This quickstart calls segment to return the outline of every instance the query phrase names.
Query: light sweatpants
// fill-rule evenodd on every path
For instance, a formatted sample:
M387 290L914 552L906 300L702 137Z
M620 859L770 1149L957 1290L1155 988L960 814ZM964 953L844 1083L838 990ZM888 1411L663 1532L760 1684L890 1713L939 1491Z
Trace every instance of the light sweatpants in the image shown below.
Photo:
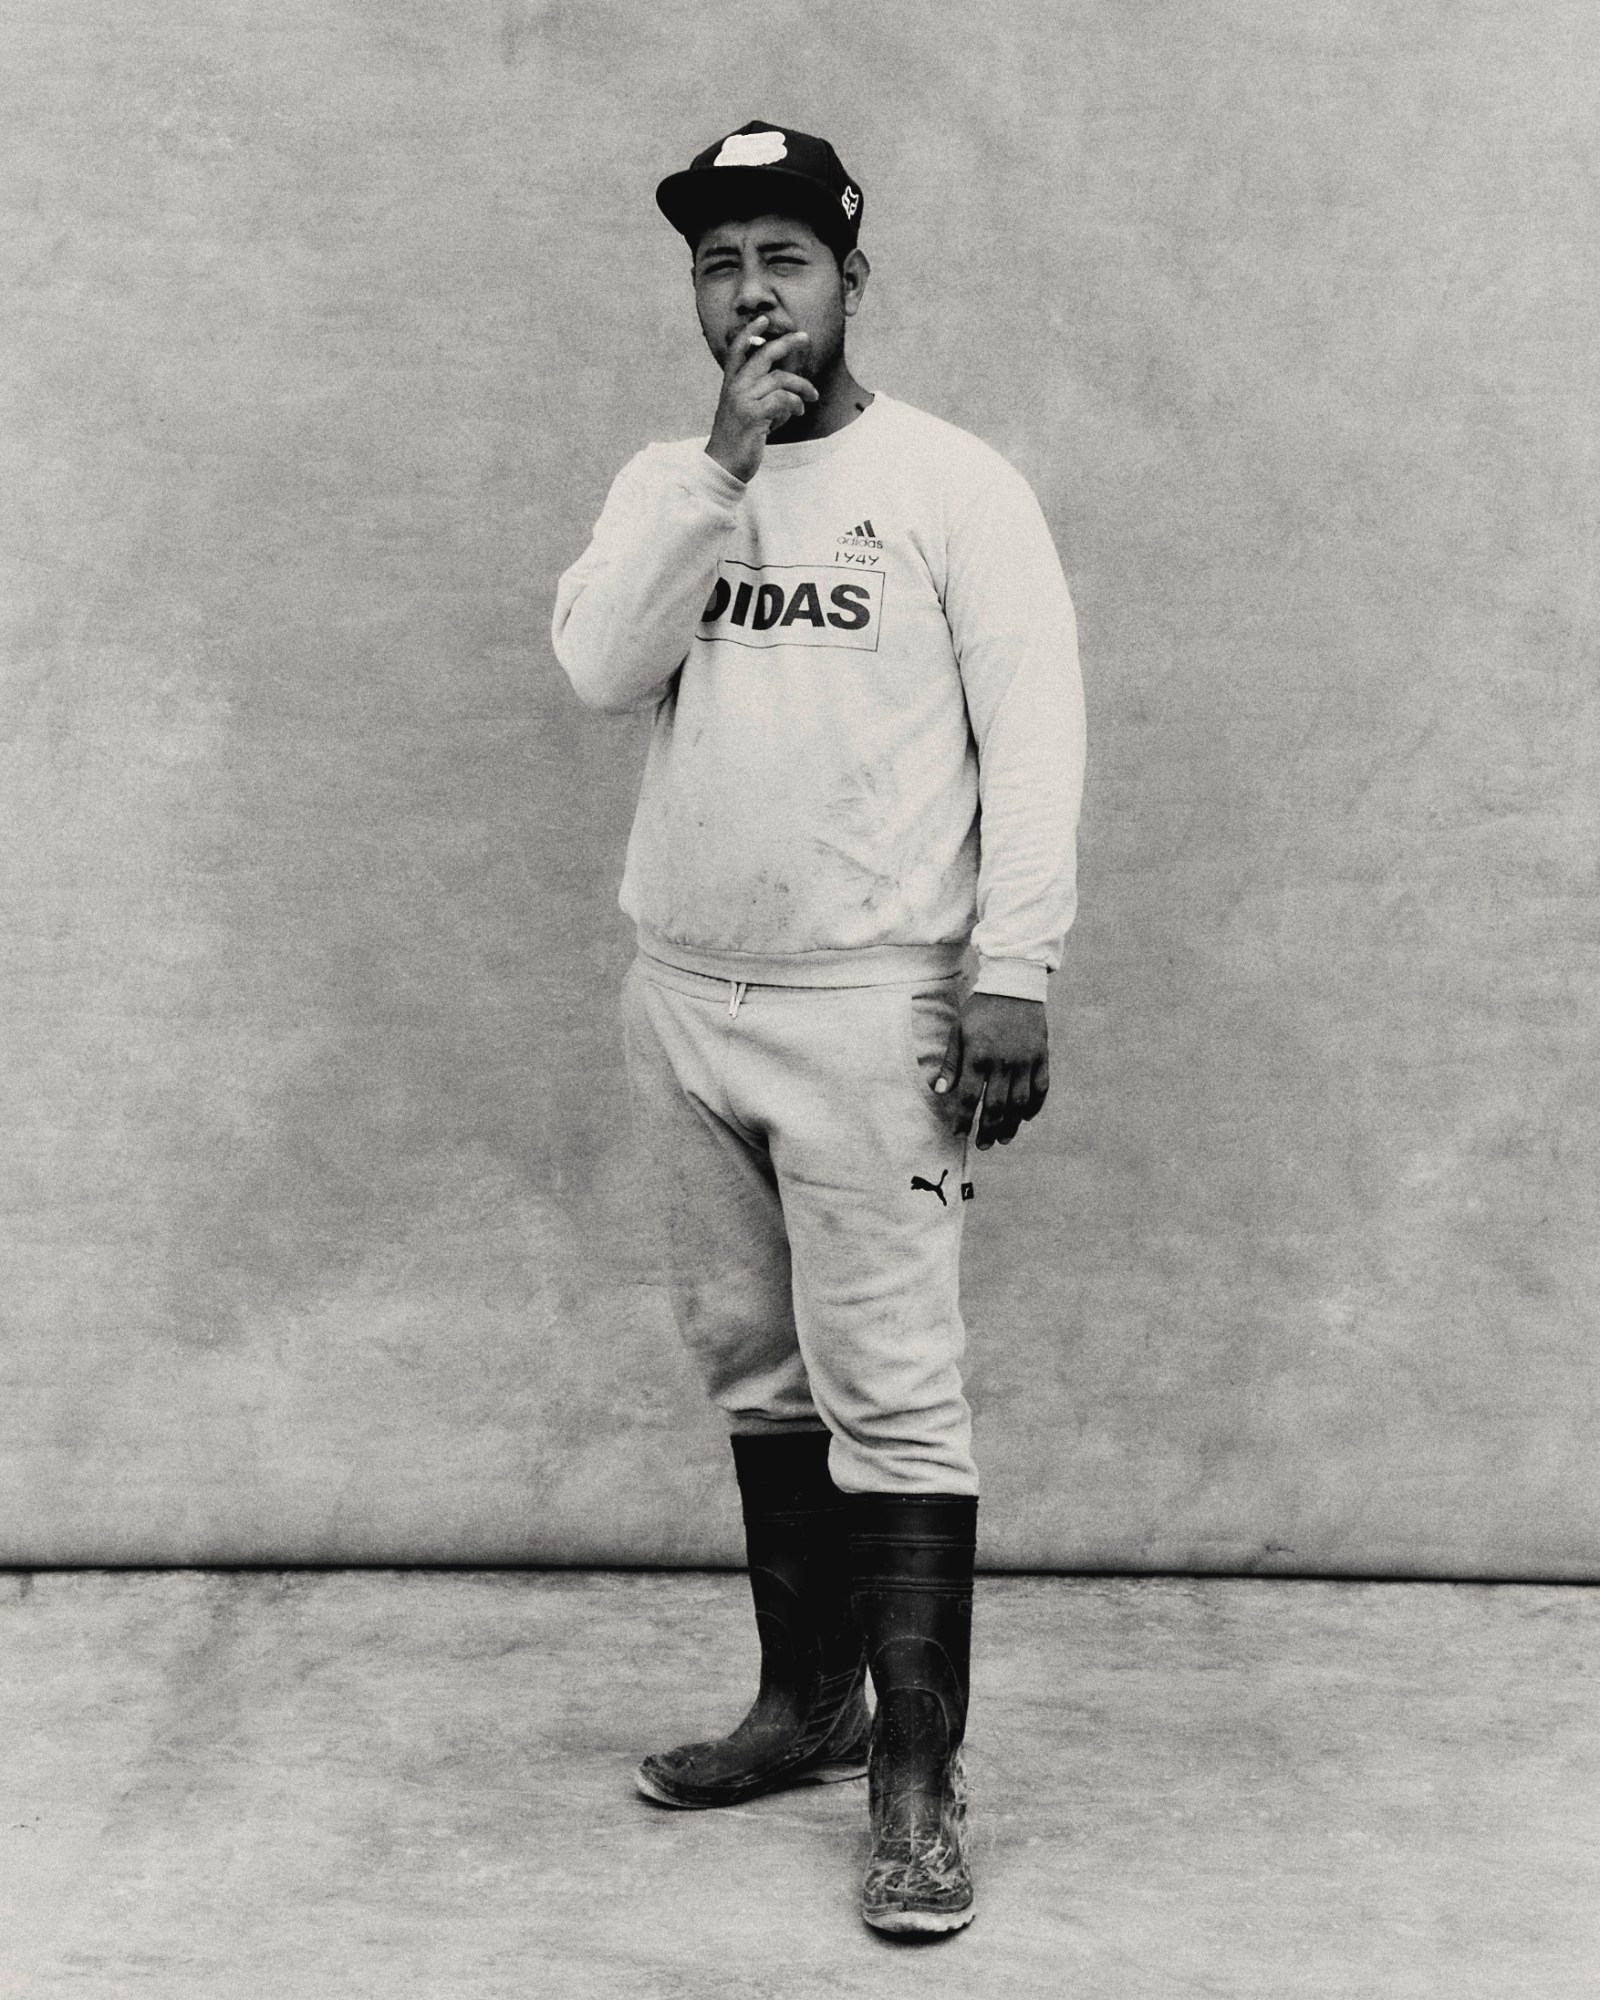
M623 1023L634 1118L663 1227L673 1314L711 1394L737 1432L827 1426L831 1475L842 1491L976 1494L970 1415L959 1373L965 1338L958 1297L964 1144L946 1126L930 1090L960 1005L957 976L889 986L807 988L734 984L639 957L624 981Z

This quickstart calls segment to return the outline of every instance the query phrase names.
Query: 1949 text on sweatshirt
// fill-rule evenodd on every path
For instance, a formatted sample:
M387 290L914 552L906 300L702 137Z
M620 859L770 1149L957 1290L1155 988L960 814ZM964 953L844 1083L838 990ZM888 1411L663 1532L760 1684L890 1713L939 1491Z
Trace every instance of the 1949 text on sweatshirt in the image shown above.
M648 953L692 970L757 982L811 985L882 984L954 969L970 938L980 960L977 989L1042 1000L1075 911L1075 838L1084 763L1084 712L1072 605L1046 522L1026 481L988 445L944 422L880 395L851 424L823 439L770 447L748 485L711 460L699 439L646 447L617 476L586 552L560 580L553 624L554 649L582 699L604 710L656 709L620 899Z

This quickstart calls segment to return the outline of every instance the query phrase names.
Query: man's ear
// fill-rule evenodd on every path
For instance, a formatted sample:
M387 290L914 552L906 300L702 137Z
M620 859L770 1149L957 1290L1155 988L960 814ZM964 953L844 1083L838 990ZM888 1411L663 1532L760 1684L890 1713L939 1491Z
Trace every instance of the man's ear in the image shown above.
M870 263L858 246L847 253L841 266L841 276L843 291L843 308L846 315L851 317L858 310L870 273Z

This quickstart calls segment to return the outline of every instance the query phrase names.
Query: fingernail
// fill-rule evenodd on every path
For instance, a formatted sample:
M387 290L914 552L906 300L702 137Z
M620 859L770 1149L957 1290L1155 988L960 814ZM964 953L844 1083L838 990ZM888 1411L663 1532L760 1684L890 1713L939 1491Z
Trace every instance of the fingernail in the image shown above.
M949 1084L947 1079L941 1076L935 1081L933 1088L936 1094L946 1094L949 1088Z

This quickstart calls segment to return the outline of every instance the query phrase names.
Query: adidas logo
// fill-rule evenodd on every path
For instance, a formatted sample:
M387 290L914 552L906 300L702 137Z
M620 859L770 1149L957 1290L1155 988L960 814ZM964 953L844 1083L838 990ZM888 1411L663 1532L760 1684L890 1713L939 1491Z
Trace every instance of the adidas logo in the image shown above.
M849 547L864 547L881 550L885 544L876 535L870 519L866 519L851 530L837 538L837 545Z

